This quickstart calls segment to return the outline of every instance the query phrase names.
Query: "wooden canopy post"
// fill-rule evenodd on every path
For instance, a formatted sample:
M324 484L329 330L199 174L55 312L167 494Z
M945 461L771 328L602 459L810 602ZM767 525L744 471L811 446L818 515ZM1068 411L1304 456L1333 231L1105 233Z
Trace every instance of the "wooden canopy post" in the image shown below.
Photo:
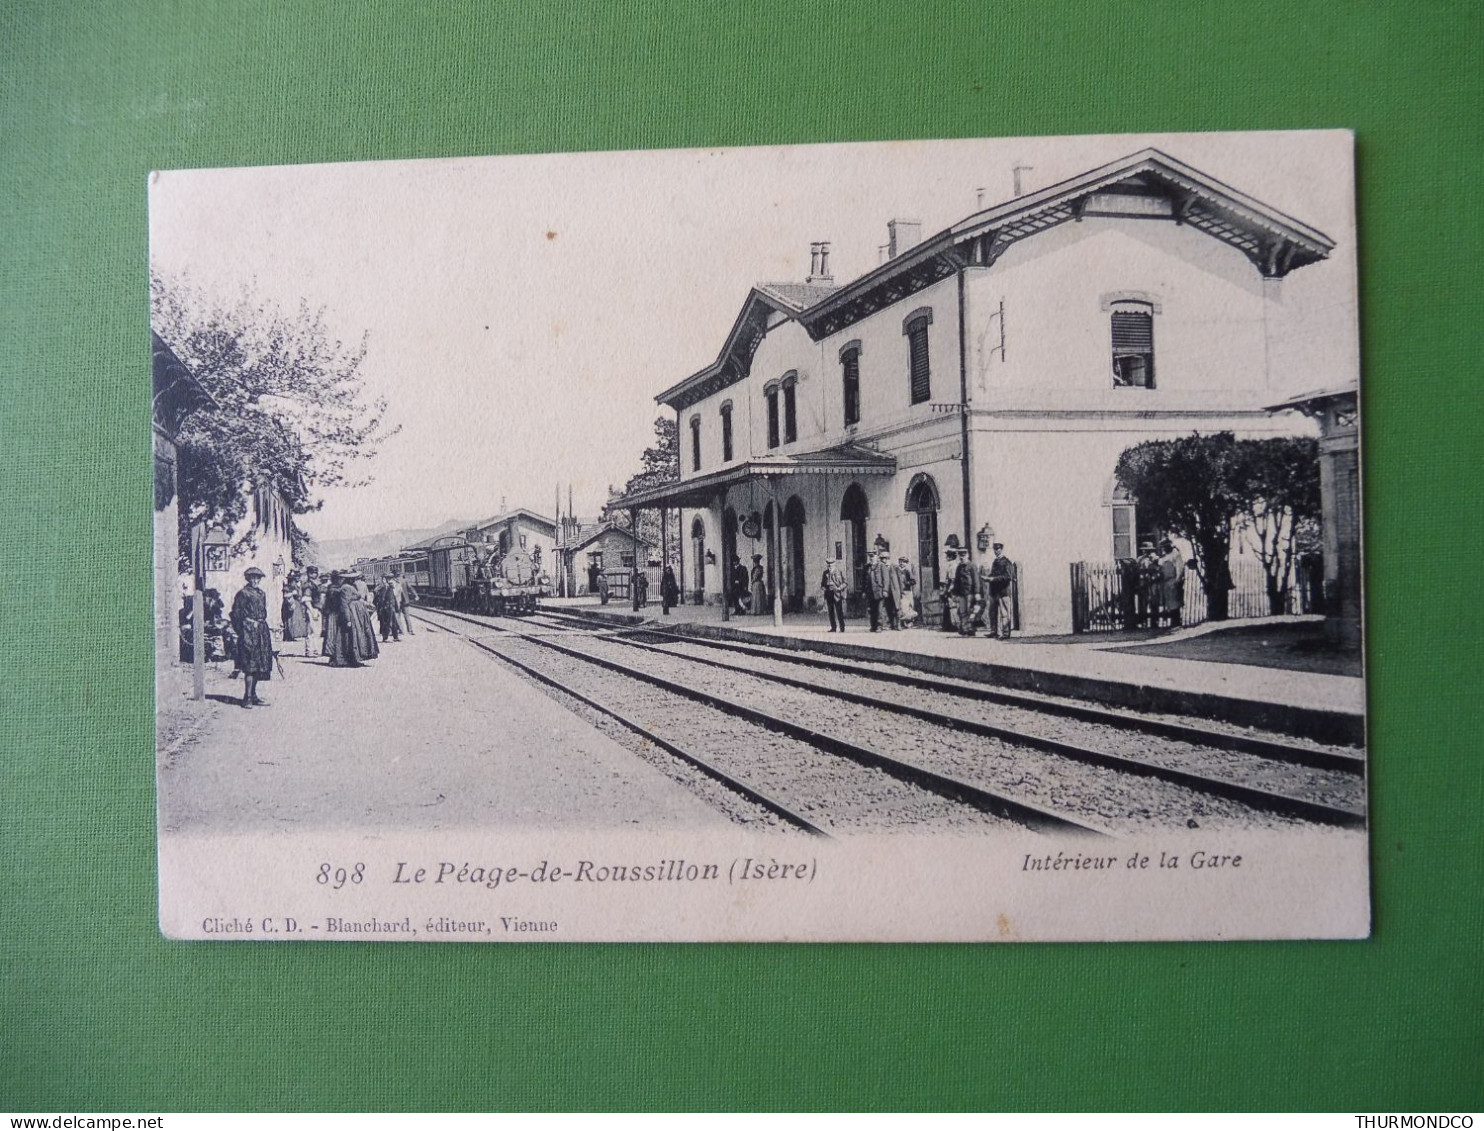
M639 587L638 582L639 570L638 551L641 545L637 525L637 518L638 508L630 506L629 511L631 536L633 540L633 550L634 564L630 579L631 601L632 611L639 612Z
M668 602L664 595L664 572L669 566L668 535L668 515L667 508L662 505L659 509L661 524L662 562L661 585L661 600L663 615L668 616L670 612Z
M717 493L717 513L721 521L722 532L720 542L718 557L720 563L722 606L722 619L725 623L731 619L732 593L731 562L725 560L727 542L725 525L725 510L726 494L724 488Z
M767 481L772 505L772 535L769 546L770 566L774 581L772 603L773 623L775 627L781 628L783 623L782 597L783 581L781 563L781 515L778 494L778 477L768 477Z

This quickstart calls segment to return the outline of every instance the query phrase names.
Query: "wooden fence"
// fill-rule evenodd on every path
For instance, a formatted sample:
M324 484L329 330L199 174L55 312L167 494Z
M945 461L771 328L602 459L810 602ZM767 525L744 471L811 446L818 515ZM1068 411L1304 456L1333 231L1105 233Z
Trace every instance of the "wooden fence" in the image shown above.
M1070 569L1073 633L1126 631L1157 626L1160 611L1153 593L1139 583L1137 563L1126 560L1107 562L1073 562ZM1232 568L1233 587L1230 592L1228 614L1232 618L1263 617L1271 614L1265 571L1260 562L1252 558L1239 558ZM1285 613L1308 613L1319 609L1319 594L1313 579L1323 576L1316 559L1295 570L1285 599ZM1187 626L1202 623L1208 617L1208 600L1202 581L1194 568L1187 569L1181 623Z

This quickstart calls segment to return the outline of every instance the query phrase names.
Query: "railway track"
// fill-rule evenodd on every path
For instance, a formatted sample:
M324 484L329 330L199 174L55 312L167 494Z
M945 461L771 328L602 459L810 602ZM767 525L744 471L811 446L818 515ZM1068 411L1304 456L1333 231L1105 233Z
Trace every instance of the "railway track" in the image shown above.
M500 636L499 654L516 640L661 688L844 757L1032 827L1128 832L1151 826L1249 824L1254 813L1345 827L1363 823L1363 785L1345 770L1298 768L1214 745L1203 750L1190 741L1198 728L1179 728L1180 740L1141 738L1162 746L1136 757L1098 745L1045 733L1044 718L1040 733L983 716L992 698L960 695L957 685L945 691L942 681L911 681L905 688L884 675L830 662L823 666L758 648L711 648L712 643L641 628L603 626L548 612L513 622L441 612ZM1281 790L1261 782L1263 765L1282 774L1308 774L1307 790ZM893 754L853 741L861 732L889 737ZM1025 696L1014 696L1013 710L1026 714ZM1211 773L1210 759L1225 761L1224 774ZM814 719L833 713L835 725L821 727ZM573 667L568 664L555 682L563 687ZM1072 724L1087 732L1092 725L1085 717ZM838 718L843 704L852 717Z
M726 696L705 693L609 657L594 656L549 635L522 630L522 622L499 624L493 619L452 612L419 610L419 618L456 635L539 681L575 697L805 832L821 835L859 831L961 830L991 826L1061 833L1109 835L1101 825L1017 799L850 740L778 718L764 710ZM448 624L450 620L486 630L481 635ZM677 729L691 735L684 743L674 740Z
M1035 694L1008 690L941 676L925 676L900 667L841 661L819 654L673 632L654 625L615 627L612 622L569 611L544 610L529 619L536 623L549 623L600 631L606 629L615 633L648 634L682 645L760 659L810 670L843 673L859 679L935 692L949 692L963 699L1020 708L1037 713L1132 730L1151 736L1189 742L1205 747L1248 753L1276 761L1363 776L1365 761L1361 753L1331 745L1293 741L1241 732L1238 728L1173 721Z

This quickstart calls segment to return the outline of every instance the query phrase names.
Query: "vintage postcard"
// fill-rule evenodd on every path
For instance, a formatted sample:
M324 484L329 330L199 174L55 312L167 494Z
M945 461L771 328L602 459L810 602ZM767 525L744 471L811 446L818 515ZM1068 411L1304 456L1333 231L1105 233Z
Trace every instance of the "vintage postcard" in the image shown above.
M483 158L156 172L149 183L161 928L170 938L291 941L908 940L1000 941L1364 937L1369 933L1358 416L1357 262L1352 135L1331 131L1003 139Z

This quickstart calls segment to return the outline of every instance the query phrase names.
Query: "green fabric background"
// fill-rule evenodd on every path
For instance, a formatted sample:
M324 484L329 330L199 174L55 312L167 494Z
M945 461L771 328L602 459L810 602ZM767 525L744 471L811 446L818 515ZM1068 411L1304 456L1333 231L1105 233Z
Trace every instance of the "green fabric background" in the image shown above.
M0 1108L31 1110L741 1107L1479 1109L1484 1039L1478 562L1484 554L1479 517L1480 327L1481 20L1479 4L1027 0L793 5L725 0L683 4L51 3L0 4L0 407L0 530L6 549L0 730L7 772L0 798ZM1348 126L1358 131L1364 332L1376 934L1370 943L1076 946L471 946L178 944L161 940L155 924L145 179L150 168L568 150L959 136Z

